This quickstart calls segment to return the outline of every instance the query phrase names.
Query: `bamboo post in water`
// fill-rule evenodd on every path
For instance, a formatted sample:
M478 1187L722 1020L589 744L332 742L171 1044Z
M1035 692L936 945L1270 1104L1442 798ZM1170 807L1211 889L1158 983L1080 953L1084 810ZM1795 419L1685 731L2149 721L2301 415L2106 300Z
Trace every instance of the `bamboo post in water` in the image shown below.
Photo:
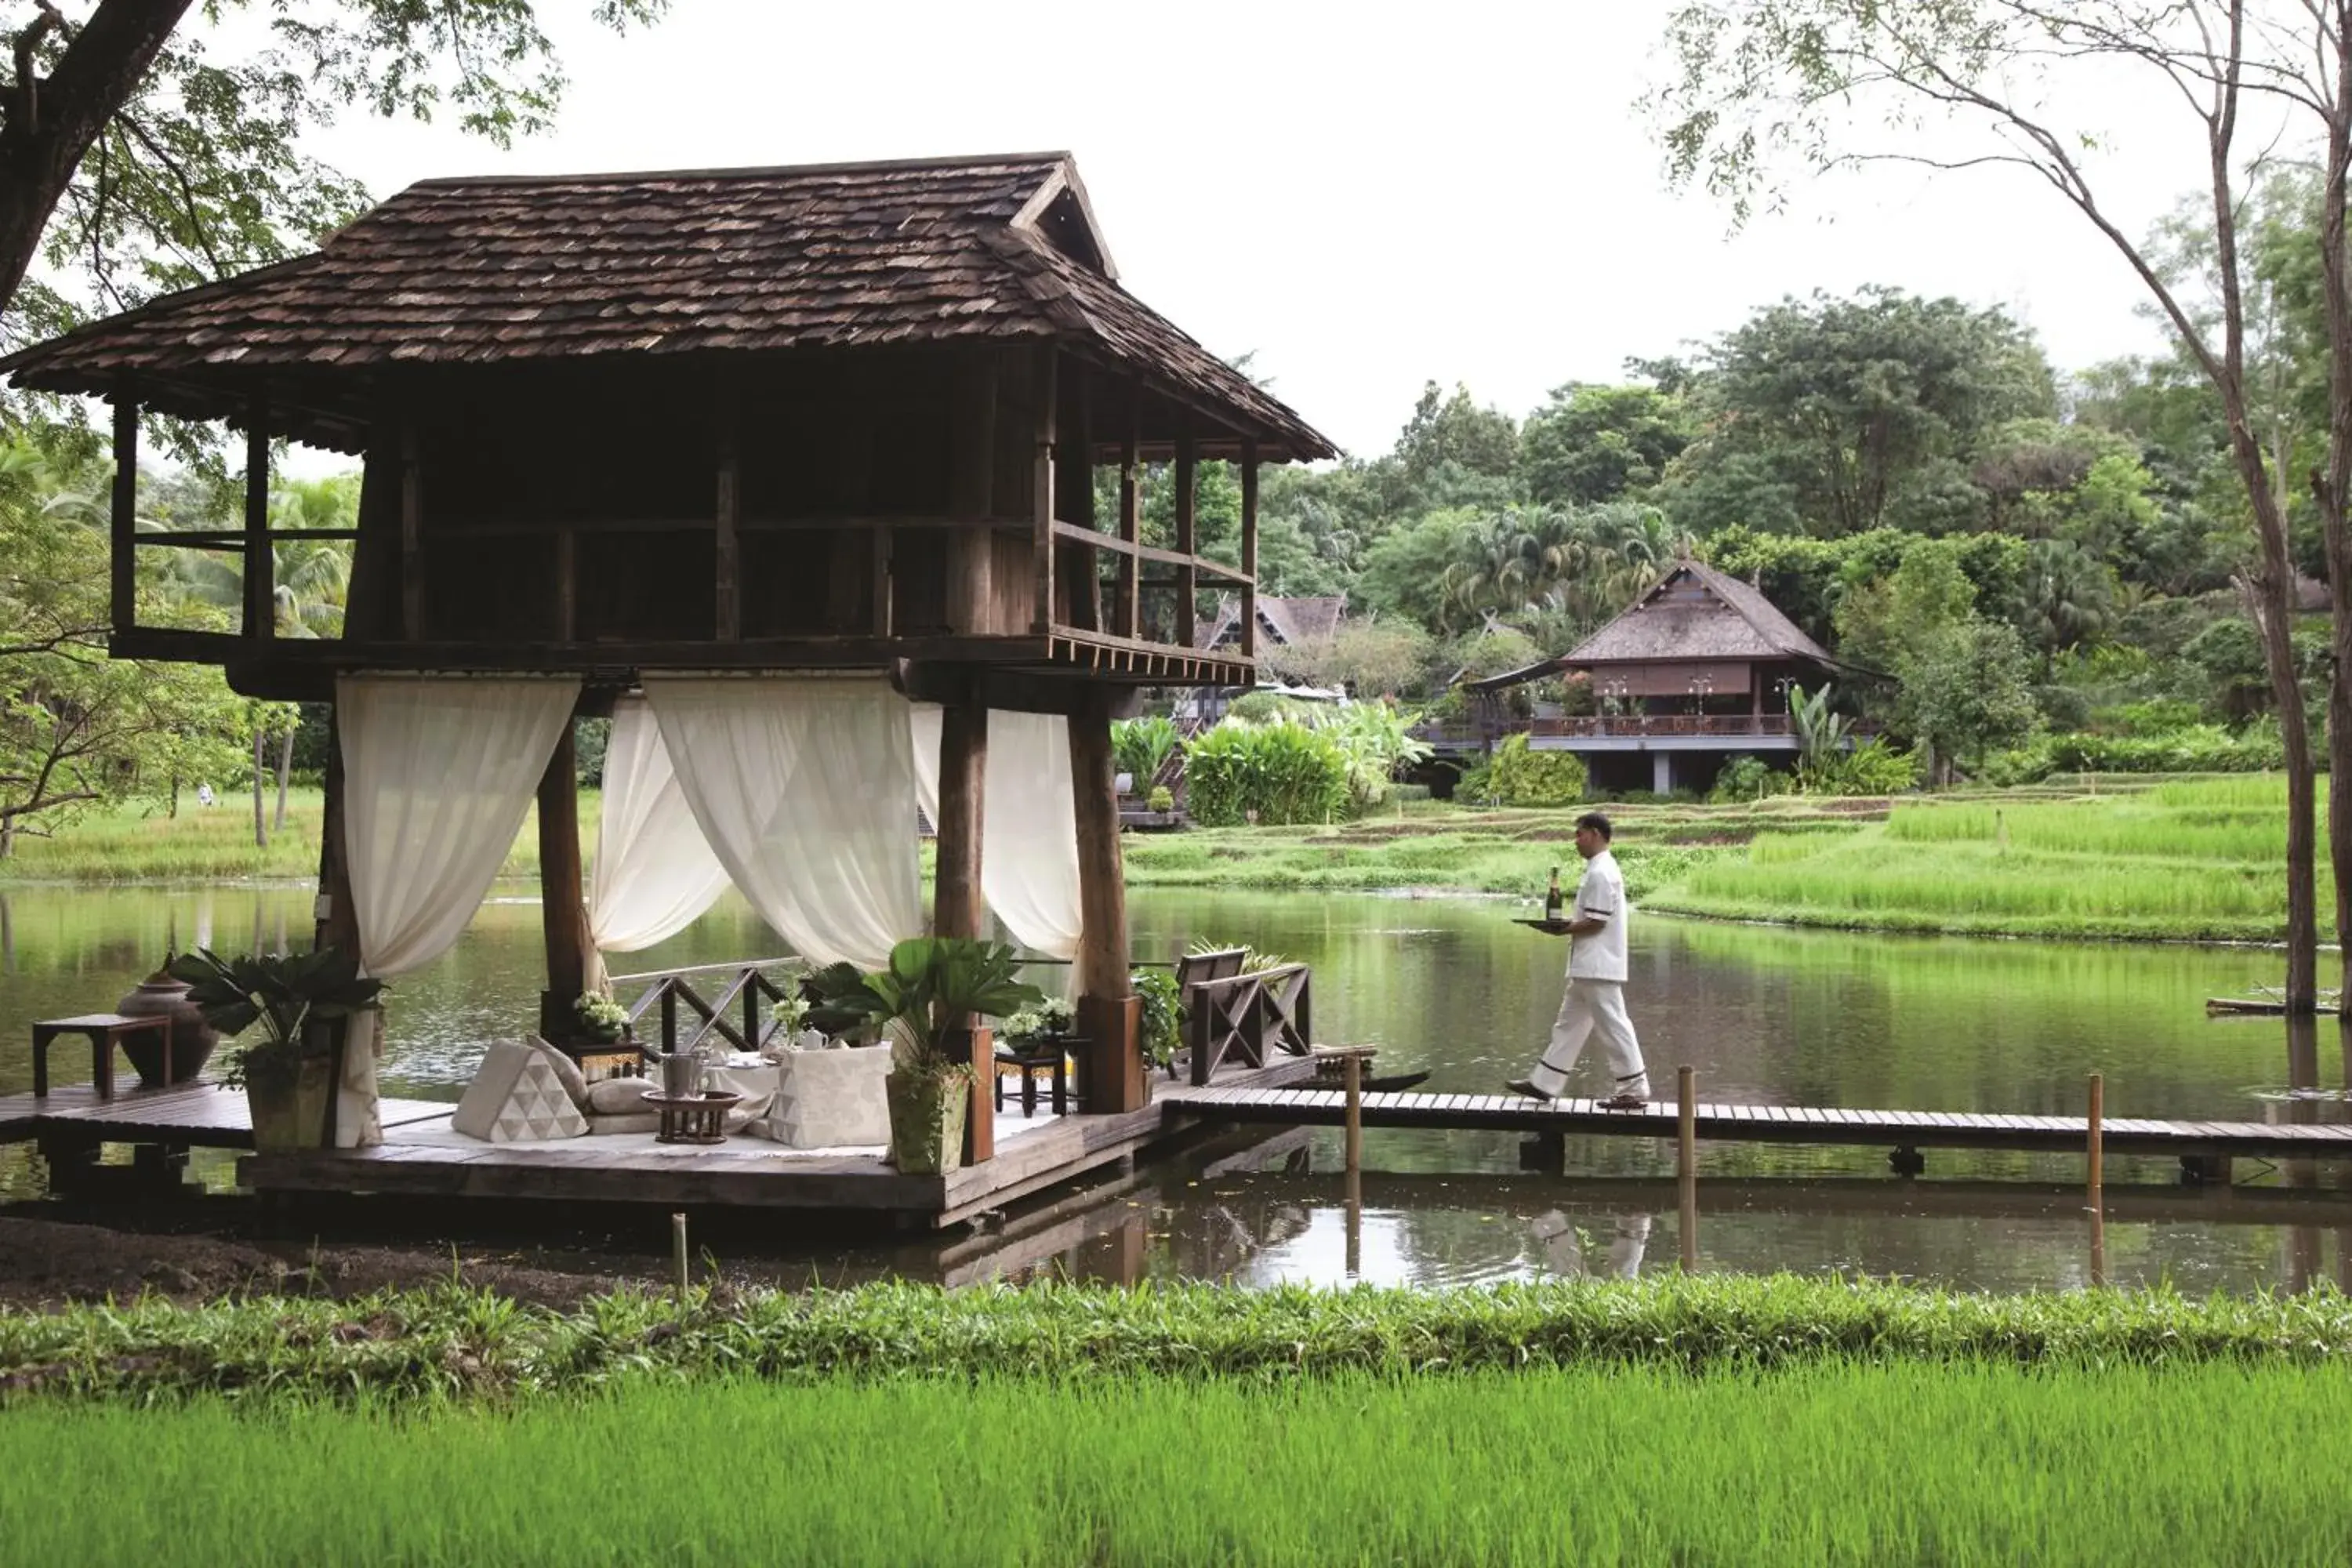
M2088 1173L2087 1188L2090 1207L2095 1212L2102 1208L2103 1168L2103 1075L2090 1074L2088 1084L2087 1141Z
M671 1216L675 1288L679 1304L684 1305L688 1289L688 1215L682 1212L675 1212Z
M1361 1076L1362 1059L1360 1054L1350 1053L1342 1063L1345 1102L1346 1169L1352 1179L1360 1174L1361 1166Z
M1696 1239L1697 1215L1696 1151L1696 1074L1694 1067L1683 1065L1677 1070L1677 1166L1679 1181L1679 1215L1681 1265L1685 1272L1695 1271L1697 1260Z

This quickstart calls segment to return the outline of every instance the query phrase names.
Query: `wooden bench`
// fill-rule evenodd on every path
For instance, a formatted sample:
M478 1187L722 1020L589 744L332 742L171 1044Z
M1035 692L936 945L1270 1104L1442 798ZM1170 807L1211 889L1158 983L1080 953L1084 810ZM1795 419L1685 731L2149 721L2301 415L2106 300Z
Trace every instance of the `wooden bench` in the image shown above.
M164 1015L132 1016L109 1013L36 1022L33 1026L34 1095L44 1098L48 1092L48 1051L58 1036L83 1035L90 1040L93 1055L92 1081L101 1101L114 1099L113 1050L126 1037L149 1029L162 1033L163 1082L172 1083L171 1018Z

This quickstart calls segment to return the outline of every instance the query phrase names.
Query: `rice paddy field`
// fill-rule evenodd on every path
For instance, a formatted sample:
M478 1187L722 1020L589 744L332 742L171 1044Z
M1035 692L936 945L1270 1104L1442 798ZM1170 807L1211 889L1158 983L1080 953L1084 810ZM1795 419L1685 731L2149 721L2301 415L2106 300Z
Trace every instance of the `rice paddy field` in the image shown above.
M2342 1563L2352 1500L2328 1481L2352 1457L2342 1413L2352 1373L2219 1366L2039 1373L2003 1365L1868 1367L1836 1363L1782 1373L1586 1369L1423 1378L1343 1377L1273 1388L1239 1383L1130 1380L1076 1385L1040 1378L651 1387L502 1411L453 1408L408 1416L320 1405L254 1415L222 1406L41 1410L10 1415L0 1476L0 1559L11 1563L558 1564L813 1563L1007 1564L1720 1563L1752 1564Z
M605 1298L562 1315L450 1289L345 1302L268 1299L182 1310L152 1302L0 1318L0 1562L452 1563L2342 1563L2352 1500L2327 1480L2351 1460L2352 1302L2332 1294L2203 1302L2118 1292L1995 1299L1811 1279L1675 1278L1656 1282L1453 1292L873 1289L803 1296Z
M2014 799L1996 796L1899 802L1885 820L1839 837L1761 831L1743 849L1695 861L1664 879L1643 901L1653 910L1864 929L2067 937L2274 942L2284 933L2284 793L2279 778L2241 776L2170 782L2132 795ZM2325 839L2319 850L2321 910L2332 907Z

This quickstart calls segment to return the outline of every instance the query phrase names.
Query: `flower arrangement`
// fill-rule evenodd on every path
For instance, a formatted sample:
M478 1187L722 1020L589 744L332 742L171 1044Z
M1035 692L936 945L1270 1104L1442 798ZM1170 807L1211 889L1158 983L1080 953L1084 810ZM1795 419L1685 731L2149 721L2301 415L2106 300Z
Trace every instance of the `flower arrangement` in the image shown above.
M1001 1032L1007 1044L1017 1045L1074 1033L1075 1015L1071 1002L1062 998L1047 997L1032 1006L1024 1007L1003 1018Z
M591 1038L606 1043L618 1041L630 1023L627 1012L615 999L601 993L590 992L576 997L572 1010L583 1032Z

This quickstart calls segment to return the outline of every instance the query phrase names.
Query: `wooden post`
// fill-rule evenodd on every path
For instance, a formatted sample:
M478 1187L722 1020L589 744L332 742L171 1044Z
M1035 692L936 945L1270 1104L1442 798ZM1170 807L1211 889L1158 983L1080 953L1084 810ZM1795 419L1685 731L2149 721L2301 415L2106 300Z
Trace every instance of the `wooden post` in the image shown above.
M715 640L738 641L741 635L742 587L740 555L740 403L732 385L722 385L716 395L714 413L714 439L716 464L715 546L714 553Z
M139 419L135 386L127 377L117 387L113 413L113 458L115 466L110 507L110 622L115 631L129 630L136 625L136 519Z
M268 528L269 438L266 395L257 390L248 399L243 553L243 634L250 639L274 637L275 607L274 562Z
M1090 1043L1079 1062L1079 1091L1089 1112L1105 1113L1140 1110L1146 1100L1139 1045L1139 1000L1132 994L1108 689L1087 688L1068 722L1081 898L1082 933L1076 957L1078 1028Z
M1176 643L1190 650L1196 638L1195 610L1198 574L1192 560L1197 554L1197 448L1188 415L1180 415L1180 432L1177 438L1175 463L1175 550L1185 558L1177 572Z
M937 825L933 931L940 937L979 938L987 934L987 919L982 883L984 785L988 741L987 709L969 697L943 705L939 781L940 820ZM971 1164L987 1161L993 1155L993 1058L989 1032L966 1016L958 1026L971 1032L973 1077L966 1124L964 1160Z
M1351 1052L1343 1059L1342 1068L1345 1100L1345 1142L1347 1168L1351 1176L1360 1173L1362 1137L1361 1112L1361 1056Z
M684 1212L674 1212L671 1216L674 1282L677 1301L683 1308L689 1288L688 1216Z
M1034 433L1032 490L1034 596L1032 631L1037 635L1050 636L1055 621L1055 521L1056 441L1057 353L1049 346L1037 351L1031 386Z
M1677 1127L1678 1224L1682 1268L1686 1272L1696 1271L1697 1260L1696 1239L1697 1217L1696 1148L1696 1074L1694 1067L1683 1065L1677 1070Z
M1073 360L1059 389L1066 403L1057 431L1055 519L1090 530L1095 528L1090 374L1085 363ZM1067 602L1067 625L1086 630L1100 630L1099 552L1092 545L1068 542L1064 544L1068 569L1063 594Z
M404 420L401 429L402 468L400 524L401 556L400 594L402 638L410 642L421 641L424 636L425 570L422 537L424 510L421 447L415 423Z
M567 719L538 789L539 839L547 985L541 997L540 1035L558 1043L573 1036L577 1027L573 1006L586 985L587 924L577 823L576 765L572 722Z
M1121 438L1118 535L1129 546L1139 543L1140 482L1139 465L1139 426L1141 394L1139 384L1129 381L1127 420ZM1120 560L1113 629L1118 636L1130 638L1139 637L1140 561L1131 553L1123 553Z
M966 353L958 358L950 427L951 462L950 510L954 521L947 555L947 605L950 630L958 635L982 636L998 629L993 624L993 530L987 521L994 513L994 475L998 391L996 353L984 350Z
M340 743L339 724L331 705L326 761L322 783L322 811L318 890L314 903L313 950L336 948L357 956L359 941L355 914L352 905L348 867L343 840L345 778Z
M2094 1073L2090 1076L2088 1089L2088 1110L2086 1121L2088 1170L2087 1182L2089 1205L2095 1212L2101 1210L2103 1198L2103 1075Z
M1245 578L1241 589L1241 652L1244 658L1255 658L1256 634L1256 579L1258 551L1259 460L1257 440L1249 437L1243 442L1241 466L1241 566Z

